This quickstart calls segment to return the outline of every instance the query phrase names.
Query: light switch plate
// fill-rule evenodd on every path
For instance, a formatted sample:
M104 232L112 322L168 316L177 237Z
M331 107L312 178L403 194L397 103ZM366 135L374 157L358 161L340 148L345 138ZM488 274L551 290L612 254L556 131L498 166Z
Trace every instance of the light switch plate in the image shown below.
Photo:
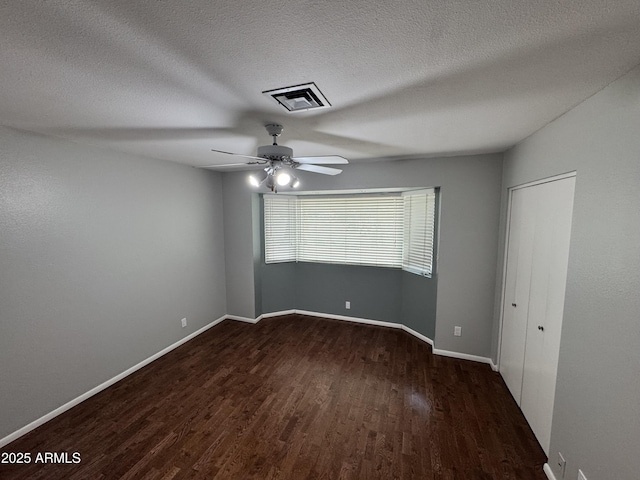
M561 474L561 478L564 478L565 476L566 465L566 461L563 456L559 451L558 454L558 466L560 469Z

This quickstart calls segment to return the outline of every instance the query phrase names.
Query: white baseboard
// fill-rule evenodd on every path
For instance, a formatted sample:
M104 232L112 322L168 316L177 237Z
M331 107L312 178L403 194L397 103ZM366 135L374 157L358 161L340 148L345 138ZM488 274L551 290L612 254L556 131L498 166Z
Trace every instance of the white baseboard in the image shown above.
M378 326L400 329L427 343L433 347L434 343L433 340L402 324L398 323L355 317L323 313L300 310L294 310L298 314L312 316L333 319Z
M427 343L433 347L434 343L433 340L427 337L408 327L404 325L401 325L402 330L403 330L410 334Z
M550 467L548 463L545 463L543 467L543 471L546 475L549 480L557 480Z
M1 439L0 440L0 448L8 444L38 427L82 402L114 384L157 359L199 335L205 331L218 324L224 320L227 316L223 316L178 341L119 374L86 392L16 431Z
M356 317L323 313L307 311L303 310L294 310L294 313L302 315L312 316L325 318L352 322L385 327L396 328L400 329L402 326L401 324L389 322Z
M332 319L385 327L401 329L432 346L433 354L461 359L474 361L490 365L493 370L497 372L497 367L490 358L433 348L435 344L433 340L400 323L389 322L355 317L294 309L263 314L254 320L243 317L236 317L228 314L226 318L256 323L262 319L266 318L292 314L297 314Z
M434 348L433 353L437 355L445 356L460 359L469 360L482 363L491 364L491 359L487 357L484 357L446 350L442 350Z
M291 309L293 310L287 310L283 311L266 313L262 314L256 319L256 323L261 320L267 318L295 314L296 310Z
M325 313L293 309L295 310L289 310L269 313L261 315L256 321L266 318L290 314L296 314L346 321L384 327L401 329L432 346L434 344L433 340L402 324L398 323L356 317ZM232 318L232 316L228 316L228 318Z
M490 359L490 365L493 371L498 372L498 366L494 363L492 359Z
M288 310L284 311L272 312L262 314L256 318L252 318L241 316L227 314L224 318L231 320L238 321L255 324L262 320L262 319L293 314L295 314L297 310Z
M224 319L226 319L243 322L254 324L258 322L259 318L258 319L254 319L247 317L232 315L226 314L228 315L225 315Z

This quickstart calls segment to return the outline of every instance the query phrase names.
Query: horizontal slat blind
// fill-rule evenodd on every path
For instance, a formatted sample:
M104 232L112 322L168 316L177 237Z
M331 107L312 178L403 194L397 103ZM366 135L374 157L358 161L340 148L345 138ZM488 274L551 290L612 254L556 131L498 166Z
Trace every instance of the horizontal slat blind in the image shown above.
M296 230L297 223L296 210L296 197L269 195L264 195L264 202L265 255L265 263L289 262L296 261L296 249L297 245Z
M337 196L306 196L264 195L265 263L290 262L295 261L393 267L424 276L432 276L435 217L435 194L433 190L420 190L397 195Z
M423 193L404 193L404 244L402 266L404 270L424 276L431 276L432 271L435 213L435 193L430 191Z
M403 200L401 196L377 195L376 196L314 197L298 197L298 261L393 267L401 268L402 264Z

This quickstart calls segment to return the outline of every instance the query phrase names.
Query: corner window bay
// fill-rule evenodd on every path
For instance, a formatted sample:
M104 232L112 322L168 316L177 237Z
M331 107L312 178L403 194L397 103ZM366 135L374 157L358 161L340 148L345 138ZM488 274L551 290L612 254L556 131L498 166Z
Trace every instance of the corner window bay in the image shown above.
M415 274L431 277L432 271L434 240L436 191L432 189L389 193L336 195L264 195L264 239L266 263L293 262L310 262L399 268Z

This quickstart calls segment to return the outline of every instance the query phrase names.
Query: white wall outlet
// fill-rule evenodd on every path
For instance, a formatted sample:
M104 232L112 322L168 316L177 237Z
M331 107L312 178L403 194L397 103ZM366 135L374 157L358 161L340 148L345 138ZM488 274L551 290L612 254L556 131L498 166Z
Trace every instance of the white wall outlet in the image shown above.
M461 336L461 327L459 326L455 326L454 329L454 336Z
M558 459L557 463L561 473L561 478L564 478L565 476L566 465L566 461L562 454L558 451Z
M181 320L181 324L182 328L185 328L187 325L187 320L188 319L184 318Z
M350 309L351 307L351 303L350 301L346 301L345 303L345 307L346 309Z
M587 479L583 472L579 468L578 472L578 476L577 479L580 480L587 480Z

